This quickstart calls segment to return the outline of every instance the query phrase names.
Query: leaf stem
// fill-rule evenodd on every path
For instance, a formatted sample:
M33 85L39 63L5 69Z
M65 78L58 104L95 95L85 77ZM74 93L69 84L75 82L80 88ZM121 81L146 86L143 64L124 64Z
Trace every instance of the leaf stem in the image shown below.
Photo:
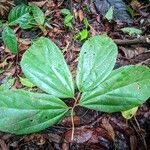
M71 140L72 142L74 138L74 129L75 131L74 127L75 129L74 122L74 116L73 111L74 113L74 106L71 110L71 117L72 127Z
M72 128L71 141L73 141L74 137L75 126L74 123L74 110L77 105L77 103L80 97L80 93L78 93L77 98L74 98L75 102L74 101L74 105L71 110L71 116Z

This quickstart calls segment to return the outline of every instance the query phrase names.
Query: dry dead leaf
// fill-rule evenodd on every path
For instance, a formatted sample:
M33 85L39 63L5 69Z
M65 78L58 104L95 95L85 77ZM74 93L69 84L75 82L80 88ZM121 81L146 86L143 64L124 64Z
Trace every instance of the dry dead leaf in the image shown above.
M115 140L115 133L113 128L111 124L110 124L108 119L104 118L103 120L102 118L102 127L105 128L112 139Z
M71 119L73 118L69 117L66 117L65 120L64 118L62 122L64 126L71 126L72 124L72 120ZM80 125L80 117L76 116L73 117L74 121L74 124L75 126Z
M39 7L43 7L45 5L46 1L42 1L44 0L37 2L32 2L32 4L35 4Z
M19 37L18 42L24 45L30 45L31 44L31 40L29 38L23 39L24 38L20 38Z
M136 136L132 135L130 137L130 146L131 150L137 150L138 149L137 144L137 140Z
M0 139L0 149L3 150L7 150L8 148L4 140Z
M80 9L78 12L80 21L81 23L84 19L84 14L82 10Z
M84 143L88 141L88 139L89 141L92 136L93 132L93 131L89 129L76 129L74 133L74 137L73 142L78 143ZM70 130L66 132L65 135L65 140L70 143L72 142L71 138L72 132L72 130Z

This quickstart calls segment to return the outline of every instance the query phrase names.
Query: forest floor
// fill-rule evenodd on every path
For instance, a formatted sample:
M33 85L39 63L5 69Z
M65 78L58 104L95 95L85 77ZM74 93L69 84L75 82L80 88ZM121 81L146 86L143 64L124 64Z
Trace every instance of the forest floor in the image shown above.
M72 129L70 117L66 117L62 122L39 133L21 136L5 133L0 133L0 149L5 150L9 149L14 150L65 150L69 149L74 150L80 149L93 150L109 150L113 149L122 150L145 150L150 148L150 102L148 99L139 109L133 118L129 120L124 119L120 113L115 113L111 114L89 110L84 108L76 108L75 118L74 116L75 127L74 140L71 142L71 135ZM142 64L150 67L150 30L149 19L150 13L147 11L150 10L150 5L141 3L128 3L134 10L134 16L133 23L129 25L123 22L107 21L102 15L97 12L94 5L85 0L81 3L80 0L70 1L72 2L66 1L57 2L54 0L48 2L44 1L35 2L45 13L52 28L47 30L47 32L45 36L51 38L63 51L66 60L71 69L72 73L75 74L77 64L77 60L80 49L83 42L75 38L75 35L84 29L83 19L86 17L89 23L88 28L89 36L106 33L115 41L118 46L119 50L116 66L116 68L130 64ZM0 40L0 82L2 83L5 78L11 75L15 80L13 87L18 89L23 87L19 79L22 74L19 63L23 54L30 45L32 40L44 34L39 29L27 30L22 30L17 27L14 30L19 40L19 52L16 56L11 54L8 49L6 49L1 39ZM61 9L67 8L74 14L73 25L73 29L66 28L63 23L64 17L61 13ZM142 34L140 38L134 35L129 36L128 34L122 32L120 29L127 26L136 27L142 30Z

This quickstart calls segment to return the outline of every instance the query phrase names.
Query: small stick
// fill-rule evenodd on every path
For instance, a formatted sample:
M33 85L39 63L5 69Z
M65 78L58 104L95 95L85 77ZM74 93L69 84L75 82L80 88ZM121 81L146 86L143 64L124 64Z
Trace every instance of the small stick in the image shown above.
M122 40L118 39L114 39L114 42L119 45L128 45L141 44L150 44L150 39L147 37L140 36L142 37L131 40L127 39Z
M77 106L77 103L79 99L80 95L80 93L78 93L77 98L74 98L75 100L74 106L72 107L71 112L71 118L72 124L72 128L71 141L73 141L74 137L74 132L75 128L74 123L74 115L73 115L75 107Z

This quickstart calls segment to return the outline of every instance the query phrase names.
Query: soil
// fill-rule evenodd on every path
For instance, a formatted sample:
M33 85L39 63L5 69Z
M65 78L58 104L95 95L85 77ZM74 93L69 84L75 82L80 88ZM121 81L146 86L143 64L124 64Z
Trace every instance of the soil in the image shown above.
M71 142L72 125L71 127L71 117L66 117L58 124L45 130L35 134L18 136L7 133L0 133L0 149L3 150L76 150L110 150L114 149L121 150L146 150L150 149L150 99L139 108L139 109L133 118L129 120L124 119L120 113L114 113L110 114L91 110L83 108L75 108L75 114L74 118L75 128L74 138ZM75 38L75 35L84 28L83 18L87 17L89 21L89 29L90 34L89 36L106 33L118 44L119 52L115 69L128 64L140 64L150 66L150 42L148 41L150 37L150 26L149 22L150 18L150 7L149 3L138 2L127 0L126 4L131 7L134 12L133 17L133 24L121 21L117 22L113 21L109 22L98 12L94 4L88 0L54 1L56 0L44 1L35 2L45 13L48 19L48 23L53 27L47 30L46 37L50 38L62 49L68 49L64 53L65 58L74 76L76 71L77 61L81 45L84 43ZM3 83L6 77L11 75L16 80L12 88L23 88L23 86L20 82L19 78L22 74L19 63L23 54L31 44L31 41L42 35L44 36L42 32L38 29L28 30L22 30L16 26L14 29L19 40L19 52L17 56L11 54L8 49L6 49L0 37L0 83ZM70 9L74 15L73 26L72 30L66 28L63 23L63 17L60 10L64 8ZM120 29L127 26L132 26L142 29L142 34L141 36L142 40L140 40L134 35L130 36L122 32ZM73 100L69 102L73 105Z

